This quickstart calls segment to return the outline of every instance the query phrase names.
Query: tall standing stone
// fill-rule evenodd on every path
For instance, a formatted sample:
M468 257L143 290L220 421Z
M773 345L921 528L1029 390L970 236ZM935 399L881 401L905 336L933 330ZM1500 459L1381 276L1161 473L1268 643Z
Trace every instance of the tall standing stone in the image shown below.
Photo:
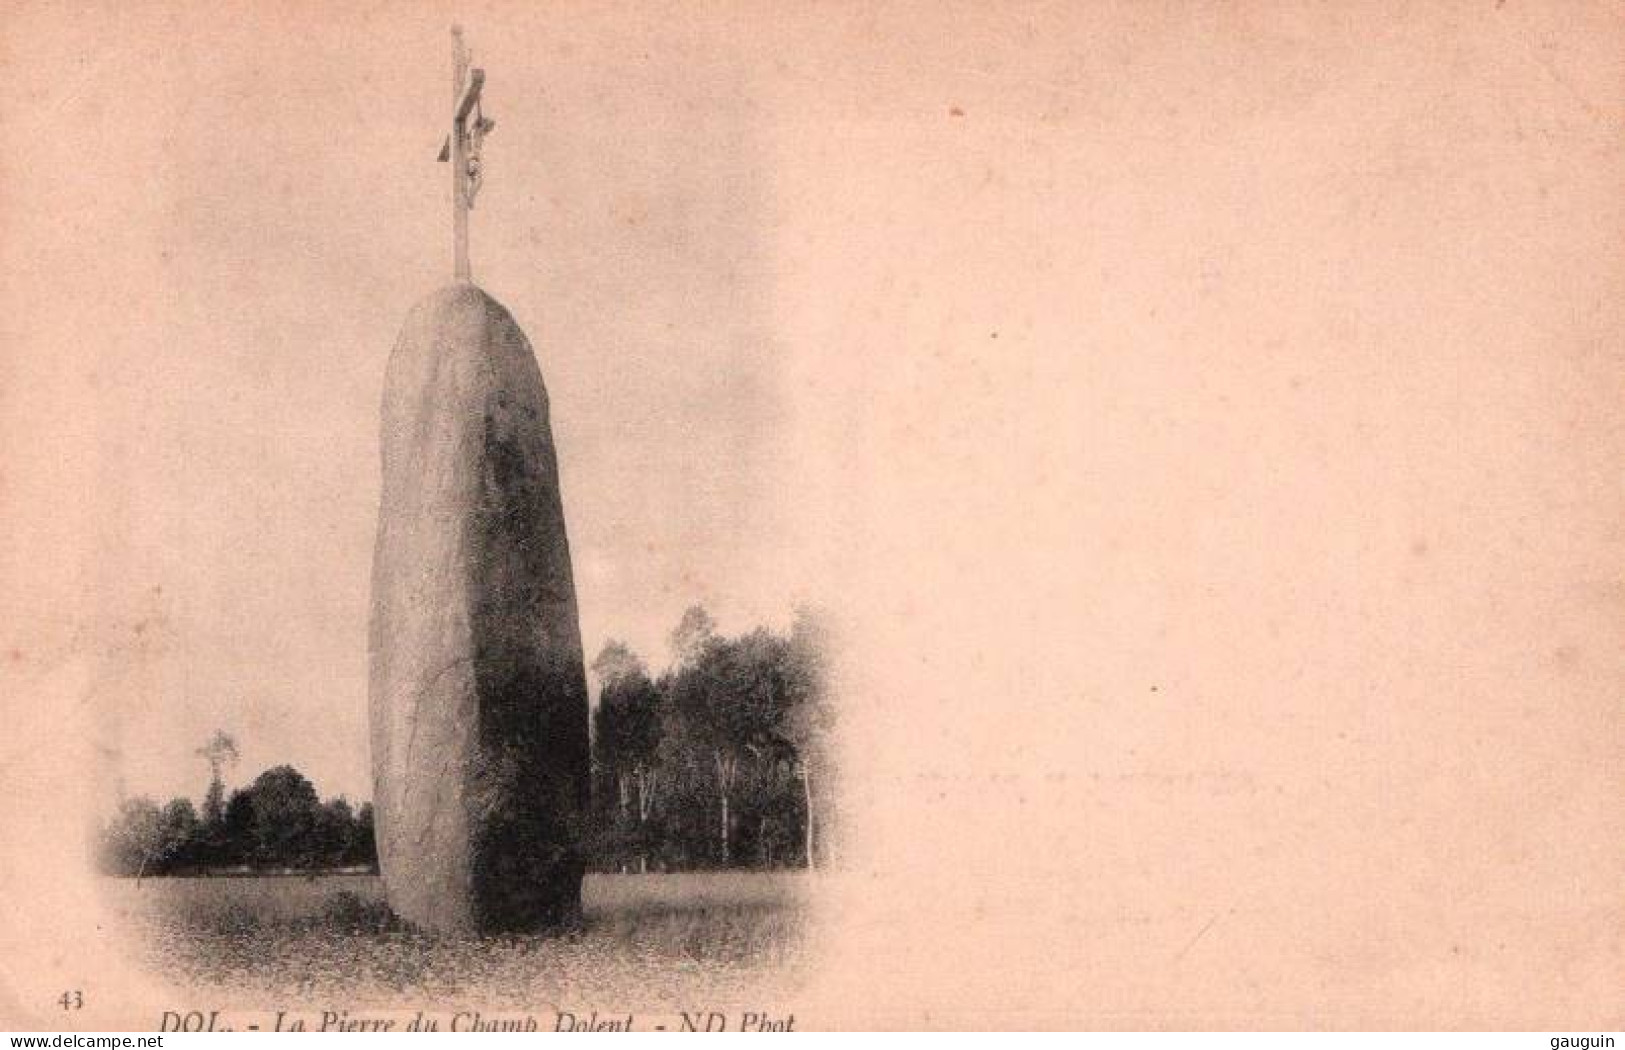
M370 693L377 840L388 901L398 916L425 929L462 933L535 930L569 922L578 914L583 863L580 828L588 806L588 704L578 616L545 388L529 342L506 309L472 283L457 283L432 294L410 313L387 367L382 426L382 495L373 573Z

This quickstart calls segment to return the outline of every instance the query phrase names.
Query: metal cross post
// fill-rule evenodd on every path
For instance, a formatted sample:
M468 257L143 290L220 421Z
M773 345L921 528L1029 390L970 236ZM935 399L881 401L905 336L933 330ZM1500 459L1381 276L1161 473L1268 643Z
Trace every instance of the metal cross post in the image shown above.
M438 161L451 163L454 228L454 272L456 281L471 281L468 246L468 214L482 181L480 151L483 138L494 126L494 122L484 116L480 104L485 72L480 68L469 69L470 61L460 26L452 26L454 79L452 131L441 150Z

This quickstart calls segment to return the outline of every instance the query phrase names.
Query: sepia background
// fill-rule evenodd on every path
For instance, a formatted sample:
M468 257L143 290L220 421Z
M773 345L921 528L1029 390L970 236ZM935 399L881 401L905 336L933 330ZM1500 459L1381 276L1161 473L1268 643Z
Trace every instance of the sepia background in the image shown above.
M548 385L588 654L613 635L663 663L666 630L696 601L735 631L821 603L842 627L843 872L818 888L817 967L789 1007L809 1026L1618 1028L1625 820L1622 329L1625 318L1625 20L1608 4L1474 4L546 5L13 5L0 20L7 148L0 160L0 694L3 698L0 1020L15 1025L150 1026L162 978L125 962L80 859L86 821L117 789L195 794L204 772L192 750L222 723L242 734L245 769L291 759L326 793L367 798L365 647L382 369L407 307L450 275L446 168L435 163L451 95L446 26L464 23L495 122L472 231L474 274L530 334ZM84 988L94 1007L69 1021L50 1011L63 988Z

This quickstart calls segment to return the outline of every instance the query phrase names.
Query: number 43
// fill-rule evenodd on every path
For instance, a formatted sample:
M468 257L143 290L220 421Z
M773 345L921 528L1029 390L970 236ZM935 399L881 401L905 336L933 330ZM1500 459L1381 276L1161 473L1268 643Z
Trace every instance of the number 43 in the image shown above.
M82 1009L85 1004L81 990L71 990L63 993L57 1002L63 1010L75 1010Z

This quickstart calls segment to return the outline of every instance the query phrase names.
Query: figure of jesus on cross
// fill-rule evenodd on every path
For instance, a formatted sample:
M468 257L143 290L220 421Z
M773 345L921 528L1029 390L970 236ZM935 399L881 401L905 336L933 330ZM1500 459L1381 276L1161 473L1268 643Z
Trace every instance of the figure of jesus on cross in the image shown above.
M484 116L480 103L485 71L481 68L469 69L470 59L463 40L461 27L454 25L451 30L453 38L453 121L451 133L443 145L438 158L442 162L450 161L453 179L454 255L454 274L457 282L471 281L468 248L468 215L482 180L480 152L483 138L494 126L494 121Z

